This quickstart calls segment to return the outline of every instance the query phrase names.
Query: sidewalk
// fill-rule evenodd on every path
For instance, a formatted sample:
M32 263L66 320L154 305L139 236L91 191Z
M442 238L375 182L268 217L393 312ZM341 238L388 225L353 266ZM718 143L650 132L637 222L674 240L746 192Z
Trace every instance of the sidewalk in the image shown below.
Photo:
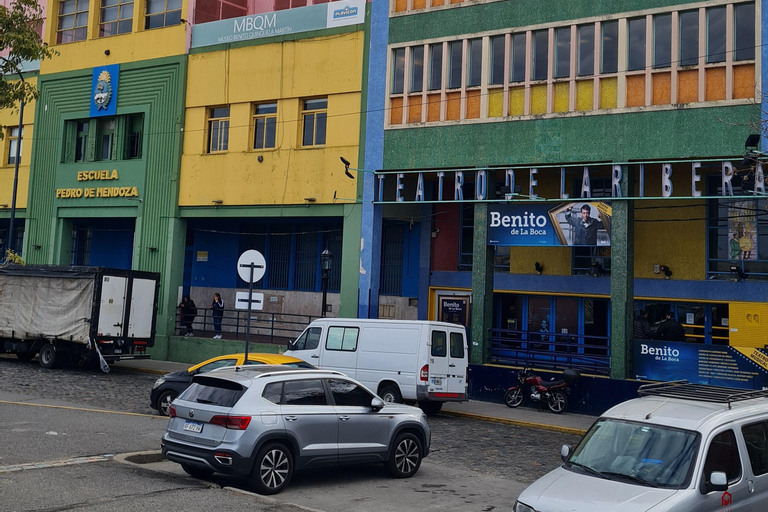
M449 415L502 423L513 425L552 431L582 436L589 428L597 417L587 415L573 414L566 412L559 414L551 413L547 408L541 409L526 407L510 408L503 404L471 400L466 402L457 403L447 402L442 409L441 414ZM126 360L115 363L115 367L156 374L163 374L188 369L192 364L146 359Z

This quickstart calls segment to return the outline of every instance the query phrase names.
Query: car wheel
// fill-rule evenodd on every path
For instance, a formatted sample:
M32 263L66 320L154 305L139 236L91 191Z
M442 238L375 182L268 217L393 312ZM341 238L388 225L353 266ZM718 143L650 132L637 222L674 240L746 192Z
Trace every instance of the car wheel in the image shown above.
M419 406L426 415L432 416L438 414L442 408L443 402L435 401L425 401L423 402L419 402Z
M523 396L521 388L516 388L507 391L504 396L504 402L508 407L513 408L518 407L523 401Z
M39 355L39 363L41 367L48 369L54 368L58 367L59 362L59 358L55 348L52 344L46 343L41 349Z
M418 437L410 433L402 433L397 437L393 446L389 461L387 462L389 473L396 478L408 478L414 475L419 468L422 460L422 446Z
M565 395L560 391L552 391L548 400L547 404L550 410L555 413L562 413L567 406L567 400Z
M186 464L181 464L182 469L189 475L195 478L207 478L213 475L214 471L206 469L200 468L199 467Z
M379 395L386 403L403 403L402 396L397 386L391 385L386 385L381 388Z
M255 463L251 474L251 478L254 489L257 493L267 495L276 494L282 491L289 483L293 473L293 464L292 455L285 445L278 443L268 443L260 449L256 457Z
M158 412L162 415L167 416L169 415L169 411L172 401L179 395L174 391L170 390L161 394L158 398L156 404Z
M35 357L36 353L35 351L31 351L27 352L20 352L16 353L18 359L22 361L26 362L30 361Z

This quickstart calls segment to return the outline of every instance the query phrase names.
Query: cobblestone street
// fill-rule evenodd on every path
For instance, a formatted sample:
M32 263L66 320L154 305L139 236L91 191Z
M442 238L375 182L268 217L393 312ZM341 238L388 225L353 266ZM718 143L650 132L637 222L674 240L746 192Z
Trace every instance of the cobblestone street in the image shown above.
M529 483L561 464L559 454L562 444L574 445L580 440L577 436L444 415L440 415L429 419L432 430L432 450L429 456L431 462L453 467L463 467L485 474ZM147 414L157 414L149 405L149 395L153 384L160 375L135 372L115 367L108 375L96 370L87 370L73 367L51 370L42 369L37 362L21 362L13 356L2 356L0 360L0 390L2 391L79 403L95 408ZM530 409L531 419L535 419L536 415L549 413Z

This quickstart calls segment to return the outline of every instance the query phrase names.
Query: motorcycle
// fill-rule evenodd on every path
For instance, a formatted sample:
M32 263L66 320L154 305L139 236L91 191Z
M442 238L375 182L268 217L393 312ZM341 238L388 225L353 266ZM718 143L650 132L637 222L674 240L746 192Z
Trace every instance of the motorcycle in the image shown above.
M567 407L567 397L570 393L569 384L573 383L579 375L576 370L566 369L563 373L563 378L558 380L545 381L539 376L533 374L526 367L518 373L519 384L508 388L504 397L504 403L512 409L522 404L525 396L534 402L544 402L553 413L562 413Z

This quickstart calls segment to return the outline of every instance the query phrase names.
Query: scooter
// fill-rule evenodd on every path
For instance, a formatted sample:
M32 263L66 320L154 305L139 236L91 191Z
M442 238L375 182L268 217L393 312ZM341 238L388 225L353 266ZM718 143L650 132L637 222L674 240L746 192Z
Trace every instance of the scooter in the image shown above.
M507 406L513 408L520 406L526 396L533 402L545 402L550 410L555 413L562 413L567 407L567 397L570 393L569 384L573 383L579 375L577 371L569 369L564 370L562 380L545 381L539 376L534 375L525 367L518 374L519 385L509 387L504 396L504 401Z

